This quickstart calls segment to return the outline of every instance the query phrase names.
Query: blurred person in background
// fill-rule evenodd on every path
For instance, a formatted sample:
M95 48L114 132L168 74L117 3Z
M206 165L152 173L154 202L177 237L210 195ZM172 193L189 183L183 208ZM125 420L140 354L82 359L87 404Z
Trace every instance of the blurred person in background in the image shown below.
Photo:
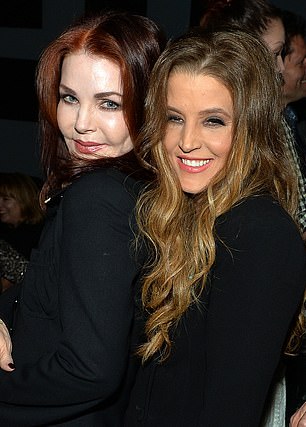
M0 262L1 290L3 291L12 285L20 283L24 275L32 249L36 247L38 243L44 222L44 215L39 202L39 195L40 189L37 180L28 175L21 173L0 173Z
M37 246L44 220L44 215L39 202L39 195L40 189L32 178L27 175L19 173L0 173L0 238L4 240L8 243L16 250L26 258L29 259L32 248Z
M282 19L285 29L285 46L283 52L284 69L283 73L284 81L284 93L286 106L285 110L285 114L294 132L297 143L297 148L300 153L300 158L302 158L302 162L304 177L306 174L306 20L301 16L289 11L283 10L281 14Z

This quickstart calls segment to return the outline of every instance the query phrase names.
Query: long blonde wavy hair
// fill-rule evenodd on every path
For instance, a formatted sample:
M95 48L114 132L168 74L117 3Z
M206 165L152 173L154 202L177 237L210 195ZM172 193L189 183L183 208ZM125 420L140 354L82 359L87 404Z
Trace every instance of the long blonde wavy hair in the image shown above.
M138 351L144 361L153 356L162 361L169 356L171 349L171 332L190 305L196 302L205 286L208 274L215 260L215 227L216 219L244 199L252 195L271 194L294 219L297 208L297 183L285 145L285 136L281 121L282 102L280 82L272 55L262 43L247 33L229 29L221 32L192 33L170 43L154 67L146 102L146 122L139 140L139 153L146 166L154 170L157 178L138 201L137 212L140 230L147 239L152 254L148 271L144 279L142 291L142 301L148 316L146 327L147 340ZM221 81L231 93L234 113L232 147L225 167L213 179L205 190L193 196L184 193L163 146L163 139L167 123L167 84L170 73L183 73L191 75L209 75Z

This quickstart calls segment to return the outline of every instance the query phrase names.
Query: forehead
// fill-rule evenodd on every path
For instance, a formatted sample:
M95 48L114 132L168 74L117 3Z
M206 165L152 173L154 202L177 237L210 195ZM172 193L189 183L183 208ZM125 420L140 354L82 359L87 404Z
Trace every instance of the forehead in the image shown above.
M89 54L83 51L79 51L66 55L63 61L61 71L61 81L65 84L69 85L69 81L74 82L91 83L96 83L96 85L113 85L117 87L121 85L121 71L119 65L105 57Z
M290 45L293 52L306 56L306 43L304 39L301 35L297 35L293 37L292 37Z
M200 104L208 106L218 105L227 107L232 106L232 97L230 91L221 80L213 76L200 73L190 73L182 71L177 71L170 74L169 77L167 91L167 96L168 100L182 106L189 103L189 100L197 109Z
M278 18L277 18L269 20L265 31L263 32L262 37L265 42L270 49L273 50L279 44L284 44L285 40L285 32L284 27L281 20Z

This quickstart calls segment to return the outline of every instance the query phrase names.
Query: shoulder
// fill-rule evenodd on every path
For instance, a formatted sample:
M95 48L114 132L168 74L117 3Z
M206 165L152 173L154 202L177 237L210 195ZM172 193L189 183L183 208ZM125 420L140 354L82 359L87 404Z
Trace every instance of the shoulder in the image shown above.
M243 225L249 228L253 227L260 228L278 228L279 226L292 228L297 231L297 227L289 214L282 208L278 202L271 197L267 196L253 196L242 201L220 217L217 219L217 228L222 229L228 229L229 225L241 227Z
M252 245L268 245L276 247L283 245L297 247L303 247L303 243L297 226L289 214L280 206L278 202L271 197L267 196L253 196L242 201L219 218L216 225L216 232L220 240L231 243L236 242L248 242Z
M215 276L226 277L227 283L242 290L254 288L278 293L280 289L288 289L292 295L301 295L301 289L305 287L306 257L305 246L297 226L291 217L278 203L270 197L259 196L248 198L220 217L216 230L216 253ZM287 291L285 298L289 298Z
M142 187L140 182L120 171L113 168L101 169L85 174L76 179L66 190L64 193L64 203L73 202L88 201L94 201L96 200L119 204L123 202L134 205L137 197Z
M71 186L68 187L68 191L74 192L79 191L88 191L89 187L93 191L98 188L99 191L102 187L105 192L110 190L113 191L125 191L136 195L140 190L141 184L133 178L122 172L113 168L100 169L92 172L86 173L82 175L73 182Z

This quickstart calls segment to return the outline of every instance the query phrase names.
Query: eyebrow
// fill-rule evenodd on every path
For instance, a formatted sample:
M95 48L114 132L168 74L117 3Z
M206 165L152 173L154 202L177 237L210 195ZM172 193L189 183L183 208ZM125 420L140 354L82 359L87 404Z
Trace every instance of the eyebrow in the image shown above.
M121 97L123 97L123 94L113 91L109 91L105 92L101 92L94 95L95 98L99 100L104 98L107 97L114 95ZM61 84L60 84L59 88L65 91L69 92L73 95L76 95L76 92L72 89L65 85Z

